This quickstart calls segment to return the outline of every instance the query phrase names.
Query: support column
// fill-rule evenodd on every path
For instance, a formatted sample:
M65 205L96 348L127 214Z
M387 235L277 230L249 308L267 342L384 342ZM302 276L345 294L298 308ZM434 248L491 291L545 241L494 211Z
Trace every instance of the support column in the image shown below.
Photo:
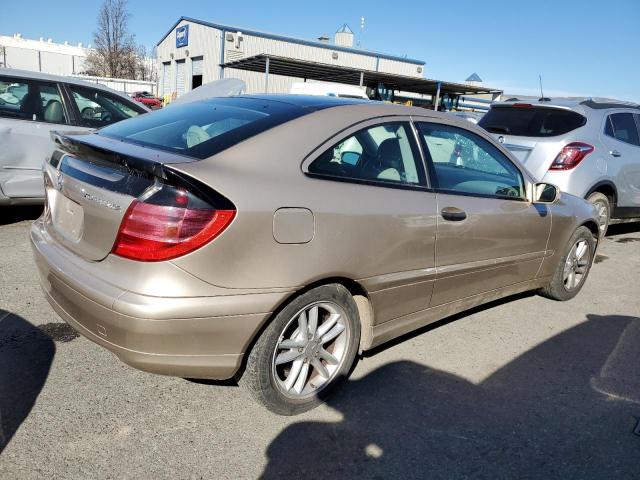
M440 99L441 86L441 82L438 82L437 85L436 97L435 99L434 106L434 110L438 112L438 108Z
M268 93L269 73L270 65L270 58L268 57L266 57L265 70L265 93Z

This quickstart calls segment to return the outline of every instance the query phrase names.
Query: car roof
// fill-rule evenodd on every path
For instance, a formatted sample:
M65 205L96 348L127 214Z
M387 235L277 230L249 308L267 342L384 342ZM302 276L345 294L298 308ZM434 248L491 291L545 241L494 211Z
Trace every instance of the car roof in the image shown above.
M311 110L322 110L332 108L364 108L370 110L369 115L374 116L397 115L408 116L435 117L449 120L453 117L447 113L439 112L419 107L408 106L373 100L369 100L346 97L340 97L317 95L281 94L244 94L233 96L233 98L242 98L272 101L288 104L293 108L299 107ZM466 126L468 122L460 120L461 124Z
M640 109L640 105L630 102L607 98L593 97L569 97L539 98L524 96L520 97L510 97L503 101L493 103L492 106L508 106L518 104L529 104L535 106L568 109L585 114L587 109L596 110L625 108L636 109Z
M88 82L74 77L63 76L46 73L6 68L0 68L0 77L5 75L11 77L55 82L59 82L92 88L109 92L125 98L129 98L128 96L104 85L92 82Z

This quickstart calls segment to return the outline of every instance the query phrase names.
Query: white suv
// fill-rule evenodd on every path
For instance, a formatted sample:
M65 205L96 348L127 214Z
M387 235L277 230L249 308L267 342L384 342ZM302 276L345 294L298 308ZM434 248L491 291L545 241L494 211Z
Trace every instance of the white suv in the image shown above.
M514 98L507 101L494 103L488 113L478 123L497 138L539 181L555 184L564 191L587 199L598 207L602 235L607 232L608 224L640 220L640 105L604 99L552 99L526 100Z

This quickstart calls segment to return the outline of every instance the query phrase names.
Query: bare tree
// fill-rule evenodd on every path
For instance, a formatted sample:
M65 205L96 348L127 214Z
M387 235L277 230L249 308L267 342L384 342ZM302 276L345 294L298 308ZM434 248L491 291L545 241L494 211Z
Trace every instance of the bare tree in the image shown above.
M94 48L88 55L86 63L87 73L92 75L123 78L138 78L140 60L135 42L134 35L130 33L128 26L129 14L127 10L127 0L104 0L99 12L97 20L98 24L97 29L94 33Z

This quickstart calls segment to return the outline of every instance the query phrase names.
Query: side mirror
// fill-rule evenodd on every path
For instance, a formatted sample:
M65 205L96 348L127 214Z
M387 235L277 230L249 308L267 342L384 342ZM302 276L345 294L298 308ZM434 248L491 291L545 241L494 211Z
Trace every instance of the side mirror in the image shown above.
M559 199L560 195L560 191L558 187L552 184L544 183L537 183L533 185L533 203L541 203L545 204L549 203L555 203Z

